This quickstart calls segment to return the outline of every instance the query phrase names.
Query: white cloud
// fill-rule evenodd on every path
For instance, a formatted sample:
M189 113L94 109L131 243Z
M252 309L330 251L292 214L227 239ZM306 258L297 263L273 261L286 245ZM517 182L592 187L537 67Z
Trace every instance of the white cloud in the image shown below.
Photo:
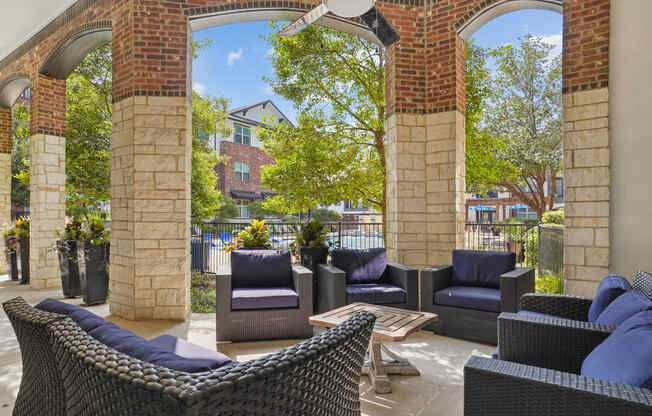
M196 81L193 81L192 88L194 91L201 95L205 94L206 90L206 86Z
M275 51L274 48L270 48L266 50L265 54L265 58L270 59L273 57Z
M229 53L227 59L227 65L230 66L234 66L236 60L239 60L242 56L242 48L239 48L237 52L234 51Z
M270 85L265 85L265 86L261 88L263 93L267 95L273 96L275 95Z
M554 48L552 52L553 55L556 55L561 54L562 50L563 40L562 34L560 33L558 34L546 35L541 38L542 42L552 45Z

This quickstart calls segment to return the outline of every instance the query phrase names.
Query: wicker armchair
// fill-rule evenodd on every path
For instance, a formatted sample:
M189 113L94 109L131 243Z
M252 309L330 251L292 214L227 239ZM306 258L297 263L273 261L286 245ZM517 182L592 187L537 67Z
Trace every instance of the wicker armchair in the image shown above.
M360 415L359 386L361 369L375 319L372 314L362 312L323 334L264 358L203 373L184 373L152 365L115 351L91 337L69 318L37 310L27 305L23 299L17 298L2 304L14 327L20 344L24 366L23 377L14 415L95 415L99 416L134 415L286 415Z

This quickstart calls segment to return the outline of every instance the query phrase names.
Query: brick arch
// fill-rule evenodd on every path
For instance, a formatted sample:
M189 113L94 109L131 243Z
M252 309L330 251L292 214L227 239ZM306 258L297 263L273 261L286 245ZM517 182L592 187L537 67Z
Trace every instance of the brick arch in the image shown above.
M466 39L478 29L491 20L499 16L513 11L527 9L539 9L556 11L562 14L563 4L563 0L483 0L455 23L454 27L460 37Z
M109 20L102 20L83 24L83 25L68 32L51 51L39 68L40 73L47 76L58 79L66 79L74 69L91 51L104 44L111 41L112 37L112 22Z
M30 87L30 76L24 73L15 73L0 81L0 107L5 108L10 108L23 91Z

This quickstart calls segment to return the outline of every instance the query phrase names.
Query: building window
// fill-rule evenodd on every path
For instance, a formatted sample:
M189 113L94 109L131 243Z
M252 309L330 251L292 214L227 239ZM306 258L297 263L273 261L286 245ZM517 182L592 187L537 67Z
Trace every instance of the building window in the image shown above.
M239 144L250 145L251 143L251 133L250 128L245 126L239 125L235 125L235 134L234 139L235 143Z
M236 203L237 203L238 213L238 217L243 218L248 218L249 216L248 205L248 201L246 200L237 200Z
M564 186L563 177L557 177L559 178L555 178L555 198L559 199L564 197Z
M241 182L245 182L245 183L250 181L250 171L249 164L242 162L235 162L235 179Z

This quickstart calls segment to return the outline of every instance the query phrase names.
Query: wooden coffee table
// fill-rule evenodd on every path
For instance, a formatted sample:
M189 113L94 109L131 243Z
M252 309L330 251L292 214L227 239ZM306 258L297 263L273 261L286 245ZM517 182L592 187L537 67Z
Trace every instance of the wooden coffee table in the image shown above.
M362 375L368 375L376 393L381 394L391 393L391 384L388 375L403 375L420 376L419 370L410 363L387 348L381 341L402 342L411 334L431 323L439 320L436 314L363 303L354 303L308 318L311 325L326 327L333 327L343 322L357 312L363 310L373 313L377 317L370 342L368 353L368 358L362 369ZM383 359L383 353L387 358Z

